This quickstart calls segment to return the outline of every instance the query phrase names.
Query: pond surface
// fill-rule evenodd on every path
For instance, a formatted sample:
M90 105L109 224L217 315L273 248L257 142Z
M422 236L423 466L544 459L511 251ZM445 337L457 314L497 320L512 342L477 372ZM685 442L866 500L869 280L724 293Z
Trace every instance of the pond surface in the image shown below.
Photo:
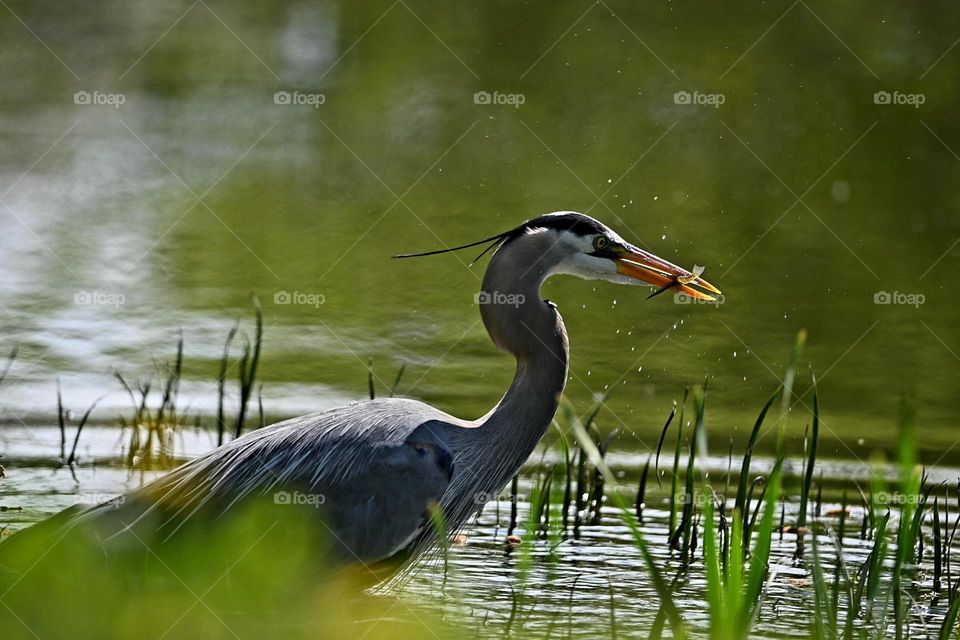
M681 266L706 265L705 277L725 292L718 304L693 304L665 295L647 301L647 290L559 277L542 292L558 303L570 334L572 358L567 394L578 408L610 394L596 424L605 432L620 429L611 462L633 478L655 445L664 420L688 384L708 380L712 467L722 470L728 439L742 443L760 408L781 380L798 330L808 330L788 433L789 452L800 453L811 404L810 370L819 378L824 479L862 477L873 453L893 449L903 399L916 409L920 454L936 478L953 482L958 474L960 303L950 279L960 265L960 123L955 116L960 94L960 14L951 3L789 2L756 5L540 1L456 7L416 0L225 3L218 1L56 3L11 0L0 12L0 354L19 349L0 391L0 459L8 470L0 488L3 523L21 526L74 503L115 495L157 474L123 467L118 418L131 410L115 371L132 381L155 378L185 340L180 412L210 427L217 409L216 377L225 339L238 318L242 335L252 335L252 293L263 305L265 329L261 368L263 412L271 419L315 411L364 396L371 357L377 394L385 395L404 366L396 391L469 419L486 413L510 382L514 363L490 344L474 302L485 262L469 266L470 252L395 262L389 256L472 242L551 210L578 210L597 217L628 239ZM575 581L578 632L587 633L609 615L610 584L629 624L648 627L656 600L625 528L612 516L558 549L559 562L537 564L531 577L537 605L521 622L535 629L550 624L549 611L565 611ZM515 559L503 556L503 529L491 504L450 559L449 590L489 589L489 608L472 613L501 626L509 616ZM788 535L778 552L775 602L760 619L762 633L791 633L791 613L809 605L813 592L793 582ZM80 441L77 477L57 466L57 379L72 422L102 396ZM184 431L175 450L193 456L216 444L209 431ZM644 527L653 541L667 537L662 499L651 499ZM434 596L438 567L427 567L411 582L411 592ZM850 533L844 552L862 560L867 544ZM668 563L665 543L653 549Z
M606 506L599 524L585 520L577 533L535 542L531 547L516 548L506 544L508 533L534 539L526 529L537 470L559 463L554 451L540 451L524 472L518 489L516 530L510 530L510 491L491 501L450 548L445 567L441 557L419 563L398 591L387 592L396 602L379 633L395 624L418 625L422 615L434 615L480 638L525 637L571 636L589 638L609 635L611 614L616 618L616 634L646 638L658 612L659 599L631 533L618 509ZM126 438L116 429L94 427L87 431L82 456L89 463L72 471L53 462L60 442L57 428L6 429L2 442L7 453L7 476L0 485L0 526L16 530L74 504L91 505L106 501L162 474L163 470L132 469L116 462L124 457ZM755 637L807 637L814 603L810 564L795 562L796 534L775 534L766 595L755 629ZM836 487L854 482L867 490L869 470L842 460L822 459L817 461L825 498L817 505L822 523L832 529L840 541L847 570L854 576L873 548L873 540L860 537L864 509L851 505L842 534L839 528L840 499ZM662 573L671 579L682 567L678 553L669 549L669 474L659 488L651 474L641 528ZM946 606L933 600L930 553L933 545L927 529L925 561L910 592L915 600L910 609L911 638L937 637ZM675 596L691 629L706 633L710 619L703 601L706 587L699 548L688 571L681 572ZM606 458L621 481L626 495L636 495L637 472L646 457L613 449ZM187 459L214 445L215 433L187 429L175 439L179 459ZM736 487L727 485L728 458L718 456L703 460L700 466L719 493L732 496ZM824 574L832 577L837 555L829 536L819 535ZM955 485L960 477L960 469L941 466L932 471L928 482ZM792 500L785 502L784 522L795 522L798 505ZM768 473L772 460L762 457L754 460L754 473ZM786 465L787 472L799 473L799 465ZM891 467L885 471L891 478L897 471ZM796 487L796 475L787 484Z
M489 344L472 298L485 264L465 267L473 253L391 263L391 254L449 246L486 237L548 210L573 209L594 215L628 238L681 265L699 264L726 295L721 305L678 304L667 295L646 301L646 290L558 277L543 292L560 305L572 339L569 394L581 407L604 390L612 394L599 426L629 428L647 445L686 384L710 378L715 433L743 433L777 382L798 329L810 330L798 390L806 391L808 362L819 373L828 453L856 458L892 444L901 396L918 406L925 458L960 462L956 439L959 303L948 281L960 262L958 198L960 125L957 121L960 16L951 5L781 3L739 7L662 4L541 2L456 9L423 2L166 3L98 1L95 8L42 1L12 3L0 15L4 82L0 90L0 351L20 346L19 358L0 390L0 419L11 425L55 416L55 378L60 377L68 407L78 412L106 392L93 420L110 421L127 402L111 371L135 378L173 356L179 330L185 335L187 386L209 384L233 320L251 317L250 292L264 303L266 330L263 367L265 410L271 417L318 409L364 393L368 357L386 388L403 362L408 366L399 391L468 418L483 414L508 386L513 363ZM194 411L210 415L209 394L198 393ZM898 92L888 105L874 102L877 91Z

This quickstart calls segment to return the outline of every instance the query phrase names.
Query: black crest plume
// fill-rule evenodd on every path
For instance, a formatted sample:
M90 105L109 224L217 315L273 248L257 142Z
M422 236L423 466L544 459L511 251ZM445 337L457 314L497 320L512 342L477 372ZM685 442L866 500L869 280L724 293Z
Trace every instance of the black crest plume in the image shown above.
M419 253L403 254L393 256L393 258L404 258L421 257L447 253L481 245L489 242L490 244L475 258L470 262L473 264L492 249L496 248L516 233L517 228L509 231L481 240L459 246L443 249Z
M455 247L419 253L403 254L392 257L401 258L420 257L441 254L490 243L471 263L472 264L493 249L497 248L503 244L520 236L528 229L541 228L553 229L559 231L568 231L581 235L587 235L604 232L604 228L599 222L585 215L574 212L560 212L543 215L530 220L512 229L484 239Z

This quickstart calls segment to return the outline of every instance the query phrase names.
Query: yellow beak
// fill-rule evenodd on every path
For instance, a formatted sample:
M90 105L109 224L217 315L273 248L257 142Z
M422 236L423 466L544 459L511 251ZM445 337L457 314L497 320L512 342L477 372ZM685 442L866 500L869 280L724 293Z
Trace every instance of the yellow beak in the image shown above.
M681 292L693 298L709 301L717 300L711 293L720 295L721 291L700 277L699 273L689 271L638 248L629 245L626 252L615 260L618 272L624 275L649 283L663 290L675 287ZM706 293L700 289L710 292Z

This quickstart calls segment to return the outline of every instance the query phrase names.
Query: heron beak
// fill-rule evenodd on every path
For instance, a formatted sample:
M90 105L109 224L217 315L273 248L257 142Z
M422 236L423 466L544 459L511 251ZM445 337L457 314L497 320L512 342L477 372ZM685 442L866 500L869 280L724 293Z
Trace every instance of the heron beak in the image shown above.
M693 298L708 301L717 300L713 294L721 295L721 291L700 277L699 273L689 271L634 246L628 246L626 252L615 258L618 273L649 283L658 288L652 295L658 294L675 287L679 291Z

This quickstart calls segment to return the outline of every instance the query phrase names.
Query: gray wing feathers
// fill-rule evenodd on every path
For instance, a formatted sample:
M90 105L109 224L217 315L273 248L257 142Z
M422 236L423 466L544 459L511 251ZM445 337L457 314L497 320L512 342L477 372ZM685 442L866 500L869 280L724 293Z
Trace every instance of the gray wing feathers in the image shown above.
M439 500L451 481L453 460L445 428L456 419L415 400L386 399L359 403L278 423L248 434L182 466L163 477L125 496L121 505L114 502L88 509L77 517L82 520L107 519L115 524L103 530L107 536L124 531L154 512L162 512L163 528L172 535L183 523L202 510L217 516L247 497L283 490L310 491L324 495L326 516L335 538L350 553L365 561L386 558L422 532L428 505Z
M381 450L368 472L360 475L349 485L333 489L335 493L326 512L327 522L335 538L335 545L344 558L365 560L386 558L405 548L431 526L430 507L438 504L450 481L452 467L439 464L430 450L415 446L402 445L391 450Z

